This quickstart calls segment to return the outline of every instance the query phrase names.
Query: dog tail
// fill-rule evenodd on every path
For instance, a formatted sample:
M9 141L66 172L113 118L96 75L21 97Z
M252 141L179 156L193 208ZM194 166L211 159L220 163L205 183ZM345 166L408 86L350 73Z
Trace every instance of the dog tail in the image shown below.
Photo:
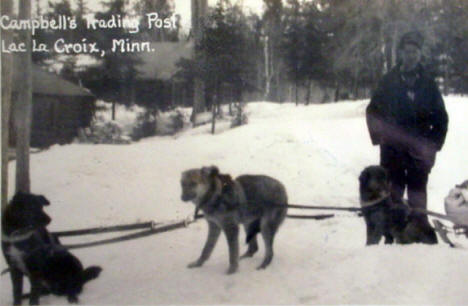
M258 219L253 222L247 227L246 239L246 243L249 243L260 231L260 219Z
M97 278L100 274L102 270L102 268L98 266L92 266L87 268L82 272L82 276L83 284L89 281Z

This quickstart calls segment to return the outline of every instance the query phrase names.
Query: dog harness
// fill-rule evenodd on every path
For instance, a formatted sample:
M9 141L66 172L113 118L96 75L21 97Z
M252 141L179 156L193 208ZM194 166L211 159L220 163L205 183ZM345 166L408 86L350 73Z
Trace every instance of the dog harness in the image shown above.
M32 229L30 227L27 228L19 230L13 232L9 235L2 234L2 239L1 237L2 242L11 243L18 243L28 239L33 235L34 235L36 230Z
M361 200L360 203L362 208L364 208L369 207L381 202L383 200L389 197L391 193L387 192L380 197L374 200L366 201Z
M49 232L38 229L34 229L31 227L26 228L15 231L8 235L2 233L2 242L5 253L9 260L16 263L17 268L27 275L31 274L31 269L35 269L41 267L45 263L47 258L51 257L54 253L63 251L65 249L59 244L57 244L55 239Z

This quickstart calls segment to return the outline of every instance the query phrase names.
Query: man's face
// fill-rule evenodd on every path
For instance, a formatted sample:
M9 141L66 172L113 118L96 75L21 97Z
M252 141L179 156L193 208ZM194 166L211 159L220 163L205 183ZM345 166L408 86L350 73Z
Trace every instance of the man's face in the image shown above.
M402 47L401 52L401 60L402 64L401 67L402 71L410 71L416 68L421 58L421 52L419 48L413 44L406 44Z

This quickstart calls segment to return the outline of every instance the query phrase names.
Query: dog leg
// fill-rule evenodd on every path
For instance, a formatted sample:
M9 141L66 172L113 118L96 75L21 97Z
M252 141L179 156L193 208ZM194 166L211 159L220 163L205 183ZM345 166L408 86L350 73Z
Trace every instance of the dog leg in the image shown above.
M252 257L253 257L256 252L258 251L258 247L257 238L255 235L250 241L248 244L248 248L246 252L241 256L241 259Z
M393 236L388 234L386 234L385 236L384 234L385 240L385 244L393 244L394 240Z
M434 230L429 223L427 219L427 216L413 215L409 224L405 229L405 237L408 243L412 243L414 242L418 243L433 244L437 244L438 242L437 237Z
M23 274L20 270L10 267L10 275L12 283L13 291L13 304L16 305L21 305L22 294L23 288Z
M257 268L258 270L263 269L265 269L271 262L274 254L273 253L273 247L274 237L279 226L279 224L274 222L270 220L263 219L262 222L261 227L261 231L265 246L265 256L263 261L261 265Z
M235 224L229 224L224 227L224 232L226 236L229 249L229 263L230 263L228 271L227 269L227 274L232 274L236 272L238 268L239 254L239 242L238 238L239 234L239 226Z
M221 230L215 223L208 221L208 236L201 254L200 258L194 262L188 265L188 268L193 268L202 266L205 261L209 258L216 244L220 234Z
M366 244L367 246L372 245L379 244L380 241L383 234L382 231L379 226L377 226L373 224L369 224L367 228L367 239Z
M69 296L68 295L67 299L70 304L78 304L79 302L79 300L77 296L73 295Z
M39 280L31 276L30 279L31 286L31 290L29 302L30 305L39 305L39 301L42 289L42 287Z
M244 225L245 230L246 234L246 241L248 244L248 248L246 252L246 253L241 256L241 259L249 257L253 257L253 256L258 250L258 245L256 235L260 230L260 220L257 220L252 223L248 225Z

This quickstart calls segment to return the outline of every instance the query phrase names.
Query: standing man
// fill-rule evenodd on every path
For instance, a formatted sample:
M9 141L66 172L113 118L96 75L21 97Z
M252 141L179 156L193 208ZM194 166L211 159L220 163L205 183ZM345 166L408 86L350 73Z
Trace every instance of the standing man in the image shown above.
M391 189L392 201L401 202L406 188L408 195L408 202L411 207L427 209L427 185L429 173L434 165L437 151L442 149L445 139L448 123L448 116L446 112L443 99L434 80L427 75L420 64L423 38L419 32L413 31L403 35L398 45L399 60L397 65L383 77L366 110L368 128L373 145L380 145L380 164L387 169L392 184ZM424 233L425 238L423 242L432 244L437 243L437 237L430 225L426 215L415 214L419 227Z

